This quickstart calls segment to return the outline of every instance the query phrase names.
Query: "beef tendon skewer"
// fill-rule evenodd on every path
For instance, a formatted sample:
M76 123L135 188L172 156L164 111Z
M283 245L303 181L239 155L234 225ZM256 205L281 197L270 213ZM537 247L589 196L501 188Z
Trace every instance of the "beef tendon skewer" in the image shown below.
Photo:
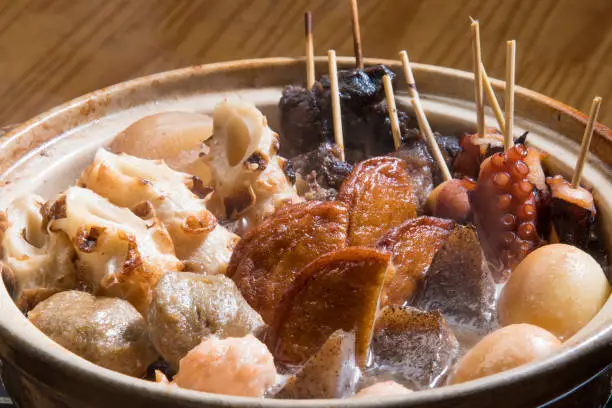
M428 212L434 216L453 219L459 222L463 222L468 218L471 211L469 204L468 193L476 184L470 179L461 180L453 179L449 170L446 162L432 130L424 110L422 106L408 55L406 51L401 51L399 54L401 59L405 78L414 111L418 121L421 133L426 139L433 157L440 169L444 182L437 186L428 196L426 206Z
M522 138L513 144L512 133L513 109L512 96L507 93L513 91L514 66L515 54L514 50L515 44L511 40L507 47L508 60L506 77L509 81L506 85L506 127L504 151L496 153L484 160L481 166L476 188L470 195L470 199L474 213L475 221L489 260L497 260L501 262L496 278L500 282L508 278L511 271L525 256L540 244L538 225L538 204L537 187L529 180L530 168L527 162L529 151Z
M329 75L332 106L332 111L334 130L334 137L336 145L340 148L341 160L345 162L344 146L342 126L342 122L340 100L340 94L338 82L338 77L336 55L335 50L328 50Z
M314 52L313 38L312 25L312 15L310 11L307 11L304 16L305 18L305 51L306 65L307 77L306 88L311 89L315 82L315 75Z
M597 213L592 194L580 185L580 181L588 153L595 124L597 120L601 104L601 97L595 97L592 103L589 116L571 183L559 175L547 178L546 181L551 191L550 213L551 225L551 241L571 244L585 250L589 245Z
M358 7L357 0L350 0L351 9L352 13L352 27L353 33L354 51L356 62L356 67L359 69L363 69L364 67L362 50L360 28Z
M389 75L384 75L383 80L390 123L391 126L395 150L398 150L400 148L402 140L399 121L397 111L393 89L392 81Z

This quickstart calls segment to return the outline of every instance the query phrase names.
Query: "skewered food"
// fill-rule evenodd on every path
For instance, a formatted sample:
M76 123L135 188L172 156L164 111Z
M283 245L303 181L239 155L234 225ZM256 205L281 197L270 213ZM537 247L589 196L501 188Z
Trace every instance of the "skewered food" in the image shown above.
M427 213L437 217L452 219L460 223L466 222L471 215L472 210L469 200L469 192L475 190L476 184L473 180L465 178L466 179L452 179L437 186L428 196L426 205L427 209Z
M272 356L264 344L250 334L244 337L220 339L213 337L206 340L188 352L186 356L181 359L178 373L174 377L174 384L180 387L206 392L230 395L256 397L262 397L267 390L273 385L276 379L276 371Z
M580 186L574 187L560 175L553 177L549 177L545 180L551 191L550 218L552 222L553 234L559 242L570 244L578 247L582 249L586 249L589 243L594 226L597 212L595 206L592 194L587 190Z
M75 252L67 236L62 231L47 231L43 224L43 218L41 212L43 201L38 195L30 194L19 198L12 203L4 213L0 213L0 248L2 277L18 307L23 311L30 310L39 302L59 291L73 289L77 287L77 278L73 260Z
M361 374L355 360L355 334L339 329L332 334L318 351L306 362L301 370L294 377L290 378L281 390L276 394L274 398L293 399L341 398L353 395L358 380Z
M47 203L43 209L48 231L59 231L65 233L73 243L76 254L76 263L80 284L96 295L124 298L136 307L141 313L146 314L151 299L152 289L159 279L165 272L182 270L182 264L175 256L172 242L167 231L156 218L145 221L133 214L130 210L115 206L105 199L89 190L77 187L71 187L53 201Z
M482 235L485 249L489 259L499 259L501 263L498 279L505 279L513 268L531 251L537 247L540 243L537 227L538 217L538 206L534 183L528 181L529 167L524 160L528 153L528 149L521 143L513 145L506 153L496 153L485 160L482 165L475 190L471 196L471 202L479 231Z
M419 217L407 221L400 225L387 231L376 244L377 249L391 252L394 268L389 271L385 283L382 302L386 305L402 306L411 300L414 294L421 286L434 257L437 252L454 229L455 225L454 221L430 217Z
M398 225L407 220L415 217L417 205L414 188L405 164L402 160L390 157L376 157L363 161L357 165L342 185L338 195L338 200L346 204L349 209L349 217L348 244L355 246L373 246L376 242L388 229Z
M93 162L80 176L78 184L93 191L106 198L116 205L129 208L143 219L157 217L167 229L173 241L177 257L184 262L187 270L210 274L225 273L229 259L239 237L218 225L216 217L205 207L212 191L205 188L197 177L172 170L162 162L141 159L123 154L115 155L101 148L96 154Z
M62 346L82 357L101 366L129 375L140 376L144 374L148 365L157 358L157 354L148 338L147 325L144 319L131 304L122 299L98 297L79 291L65 291L54 295L43 301L28 313L28 319L39 329Z
M302 364L318 350L335 330L355 331L356 335L355 355L358 366L364 368L380 295L389 264L389 255L373 249L353 247L336 251L320 257L304 268L290 290L284 296L281 308L277 314L268 334L268 344L277 360L287 364Z
M388 116L382 79L384 75L389 75L393 81L396 75L383 64L363 69L345 70L338 71L340 98L343 116L342 120L343 132L352 136L345 141L345 152L348 162L355 163L369 157L383 155L394 150L392 133ZM299 154L316 149L319 144L334 141L329 76L322 76L311 89L291 86L284 90L279 105L281 116L281 132L286 142L281 152L290 158ZM398 114L401 127L401 134L405 135L409 129L415 128L416 122L406 113L400 110Z
M600 265L589 255L575 247L563 244L554 244L541 247L526 257L517 267L502 292L498 307L500 320L503 325L518 323L530 323L548 330L563 340L571 336L590 321L602 307L610 295L610 285Z
M346 206L337 202L309 202L291 206L281 209L243 237L237 246L232 256L227 275L233 279L247 301L263 318L266 323L271 323L278 308L279 302L301 272L302 268L319 256L344 247L346 242L349 218Z
M459 343L439 312L426 312L410 307L386 307L378 314L371 346L372 360L371 367L367 370L367 375L374 378L381 377L390 377L395 381L416 390L438 386L443 383L446 375L458 357L459 349Z
M505 371L533 361L547 357L560 349L561 343L554 335L539 327L528 324L514 324L499 329L485 337L477 344L458 362L456 370L451 379L451 383L455 384L464 382Z
M231 279L221 275L206 276L185 272L164 274L155 287L148 315L148 323L151 340L162 357L173 366L177 367L180 359L204 339L214 336L221 338L230 337L241 337L264 328L263 319L248 305Z

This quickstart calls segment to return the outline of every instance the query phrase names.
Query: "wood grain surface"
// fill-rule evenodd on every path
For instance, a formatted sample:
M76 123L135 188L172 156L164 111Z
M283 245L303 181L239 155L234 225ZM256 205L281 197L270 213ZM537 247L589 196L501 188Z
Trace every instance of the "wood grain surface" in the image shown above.
M303 55L303 12L313 10L315 53L324 56L329 48L335 48L339 55L352 55L352 45L349 0L0 0L0 125L22 121L53 106L95 89L142 75L189 65L244 58ZM517 84L533 89L586 111L594 95L601 95L604 99L600 120L612 127L612 0L360 0L360 10L364 55L370 57L397 58L397 50L406 49L414 61L471 70L471 51L468 15L480 19L481 24L484 62L491 77L503 78L505 62L504 45L507 39L517 39Z

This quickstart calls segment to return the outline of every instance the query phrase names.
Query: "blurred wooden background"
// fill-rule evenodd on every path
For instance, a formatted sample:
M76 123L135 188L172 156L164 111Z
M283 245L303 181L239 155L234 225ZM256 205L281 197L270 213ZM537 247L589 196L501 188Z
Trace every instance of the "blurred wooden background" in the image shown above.
M351 55L352 50L349 1L343 0L0 0L0 125L22 121L48 108L92 90L134 77L187 65L242 58L303 55L303 12L309 9L313 11L316 53L322 55L331 47L336 48L339 55ZM399 49L407 49L413 61L471 70L471 54L468 15L480 19L483 39L483 56L490 76L504 77L504 40L516 38L518 42L517 83L551 96L586 111L594 94L604 96L601 121L612 126L612 0L360 0L360 10L364 52L365 56L395 58Z

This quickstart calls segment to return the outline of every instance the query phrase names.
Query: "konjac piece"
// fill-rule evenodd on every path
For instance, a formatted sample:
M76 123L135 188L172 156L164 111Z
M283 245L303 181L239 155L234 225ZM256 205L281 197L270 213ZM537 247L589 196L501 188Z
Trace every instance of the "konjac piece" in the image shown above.
M348 238L348 245L355 246L374 246L379 238L389 229L399 225L409 219L416 217L417 202L411 177L407 170L406 163L398 158L386 156L371 158L357 164L349 176L342 185L337 200L346 204L350 210L350 216Z
M97 295L123 298L133 304L141 313L146 315L152 294L152 289L162 275L168 271L180 271L184 265L175 257L173 244L167 231L156 218L143 220L127 209L118 207L90 190L77 187L71 187L54 200L47 203L43 209L46 222L50 231L62 231L68 235L76 250L76 262L80 284Z
M389 273L386 278L382 303L386 305L392 305L401 306L410 301L414 293L420 286L428 271L434 256L456 226L456 222L434 217L419 217L407 221L395 228L391 229L383 235L376 245L378 249L391 252L394 268Z
M186 272L171 272L164 275L155 286L148 316L148 322L151 340L163 358L173 366L177 368L179 360L204 339L213 336L221 338L230 337L240 337L262 329L264 325L262 318L246 302L232 280L222 275L205 276Z
M59 291L76 288L77 280L74 262L75 251L68 237L61 231L48 231L43 224L43 218L41 212L43 201L41 197L33 194L28 194L18 198L11 203L4 213L0 213L0 266L3 281L18 307L23 311L29 310L39 302Z
M459 355L459 344L454 334L438 311L426 312L410 307L387 307L381 310L377 318L371 345L372 361L371 367L367 371L367 375L375 378L380 377L390 378L412 389L423 389L432 388L443 384L446 376Z
M132 376L142 376L150 364L157 359L158 355L148 337L146 321L131 304L122 299L99 297L80 291L67 291L58 293L43 301L28 313L28 319L39 329L57 343L74 353L100 366Z
M289 399L309 399L342 398L351 396L354 392L358 380L361 374L355 360L355 333L338 330L332 334L318 351L305 363L303 368L294 376L290 378L282 389L276 394L274 398Z
M384 280L390 264L390 254L369 248L349 247L322 256L305 267L300 273L292 288L287 292L268 332L267 342L277 361L287 364L299 365L305 363L325 342L333 332L339 329L356 332L356 361L360 368L365 366L367 353Z
M286 291L292 284L301 269L319 256L345 246L348 227L348 209L340 202L307 202L286 207L277 211L244 236L235 249L230 262L227 275L232 278L249 304L261 315L266 323L271 324L278 305Z
M162 162L142 159L123 154L116 155L103 149L99 149L92 164L82 173L78 181L79 185L90 189L117 205L129 208L143 219L156 216L168 230L173 241L177 257L185 263L186 269L196 272L213 274L225 273L229 259L239 237L217 224L217 219L206 207L211 190L204 186L200 180L193 176L173 170ZM205 241L212 239L214 243Z
M488 267L484 254L474 230L470 227L458 226L450 235L434 257L421 289L416 296L412 306L428 311L439 310L458 336L472 337L487 334L497 323L495 308L495 285Z

